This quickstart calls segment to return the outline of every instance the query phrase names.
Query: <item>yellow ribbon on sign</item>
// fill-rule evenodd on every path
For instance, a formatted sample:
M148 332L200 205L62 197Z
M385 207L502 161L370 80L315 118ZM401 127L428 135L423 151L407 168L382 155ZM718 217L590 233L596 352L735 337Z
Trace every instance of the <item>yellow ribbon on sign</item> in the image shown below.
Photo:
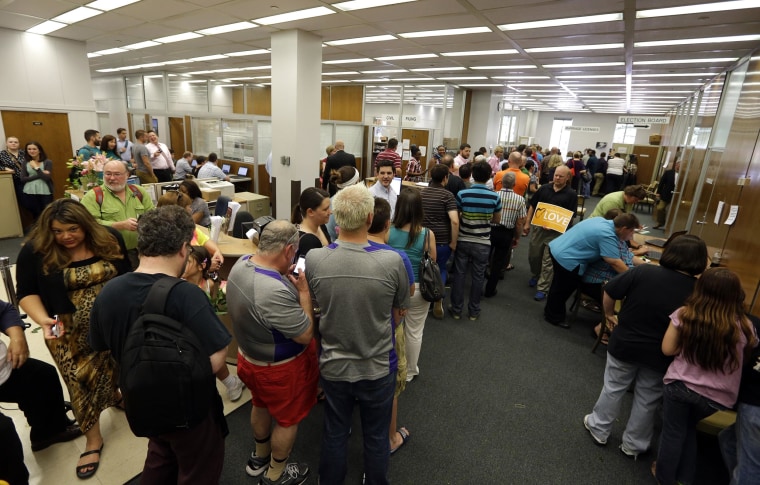
M562 233L566 231L574 215L573 211L551 204L539 202L534 212L531 224Z

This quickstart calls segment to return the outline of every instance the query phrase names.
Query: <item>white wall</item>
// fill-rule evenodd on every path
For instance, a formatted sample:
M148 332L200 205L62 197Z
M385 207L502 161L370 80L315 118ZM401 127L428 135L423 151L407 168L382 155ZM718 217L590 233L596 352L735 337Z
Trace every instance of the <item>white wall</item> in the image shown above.
M233 113L233 88L224 86L211 84L209 88L211 111L213 113Z
M403 128L430 129L434 129L440 127L440 117L442 112L442 108L412 104L405 104L402 106L403 112L401 119ZM369 125L374 125L375 117L379 117L387 114L399 116L399 104L392 104L368 103L364 105L364 124ZM415 119L407 119L407 117L413 118ZM399 126L396 122L395 126Z
M112 77L96 78L92 79L93 97L98 106L98 111L105 111L108 118L110 131L103 131L107 128L102 124L100 127L102 133L109 133L115 135L117 128L128 128L128 122L126 98L123 76L114 76ZM133 139L133 134L129 134L129 140Z
M583 150L587 148L595 148L597 142L604 141L611 148L616 124L620 114L606 114L555 112L538 112L538 121L534 134L530 135L535 137L535 142L544 147L548 147L551 134L552 123L555 118L572 118L573 126L596 127L600 129L599 133L572 132L570 136L569 150ZM648 145L649 135L660 133L661 125L651 125L649 129L637 128L634 145Z
M500 124L500 114L496 107L501 100L501 95L487 91L474 91L470 109L469 126L467 140L463 140L471 145L474 151L482 146L489 148L498 144L498 132Z
M84 42L56 38L0 28L0 58L5 60L3 73L0 77L0 109L57 112L65 112L69 114L70 135L72 148L84 145L83 134L86 129L97 127L97 120L88 60L86 54L86 47ZM4 129L0 125L0 138L5 139Z

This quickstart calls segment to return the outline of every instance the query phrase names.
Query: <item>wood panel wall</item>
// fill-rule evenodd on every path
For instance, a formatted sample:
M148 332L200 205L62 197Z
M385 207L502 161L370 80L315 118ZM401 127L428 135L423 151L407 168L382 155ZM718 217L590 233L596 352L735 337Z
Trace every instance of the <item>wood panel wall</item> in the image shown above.
M364 87L358 86L331 86L329 98L330 106L330 117L326 119L341 121L347 121L362 122L364 95ZM324 110L324 100L323 102L323 112Z
M322 86L321 91L321 120L330 120L330 96L331 90L329 86Z
M262 87L252 86L246 86L246 104L247 102L246 113L249 114L265 116L271 116L272 111L271 106L271 87L267 86Z
M232 89L233 113L238 114L245 114L244 87L236 87Z

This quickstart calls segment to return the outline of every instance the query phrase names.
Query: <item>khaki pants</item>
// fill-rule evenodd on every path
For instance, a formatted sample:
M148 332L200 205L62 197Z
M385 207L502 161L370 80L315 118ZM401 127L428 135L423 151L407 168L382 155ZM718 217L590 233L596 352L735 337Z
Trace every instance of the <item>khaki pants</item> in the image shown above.
M594 175L594 184L592 192L593 197L594 196L598 195L602 187L604 182L605 176L603 173L597 173L595 174Z
M549 230L536 226L531 226L529 253L528 257L532 276L538 280L536 290L548 293L553 276L553 266L549 252L548 245L552 240L560 236L560 233L553 230Z
M654 218L658 226L664 226L666 221L667 214L669 203L661 199L657 203L654 210Z
M140 180L141 184L144 184L157 183L158 181L157 177L146 172L140 171L136 171L136 174Z

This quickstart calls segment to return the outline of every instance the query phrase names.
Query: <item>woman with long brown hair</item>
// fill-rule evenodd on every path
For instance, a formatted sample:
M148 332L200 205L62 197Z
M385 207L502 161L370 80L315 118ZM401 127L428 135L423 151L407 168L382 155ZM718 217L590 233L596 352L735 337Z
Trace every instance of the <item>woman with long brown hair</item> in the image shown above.
M696 423L719 410L733 408L737 398L743 363L757 343L754 327L744 313L744 294L739 277L727 268L718 267L706 270L699 279L692 294L681 308L673 313L662 343L663 354L676 356L664 378L663 424L656 463L652 464L652 470L660 484L693 483L696 470Z
M52 161L48 159L46 154L40 143L33 141L26 144L25 149L27 161L22 168L21 181L24 184L23 189L25 206L32 214L34 220L36 220L48 204L53 201Z
M97 472L103 443L99 425L100 414L105 408L119 404L117 368L109 352L94 352L88 342L90 312L95 298L107 281L130 270L123 239L117 231L99 224L79 202L63 198L55 201L44 210L17 259L17 289L20 306L31 318L43 328L45 341L69 391L74 413L86 438L85 452L81 455L76 470L78 478L89 478ZM58 334L53 328L59 321L62 328Z

